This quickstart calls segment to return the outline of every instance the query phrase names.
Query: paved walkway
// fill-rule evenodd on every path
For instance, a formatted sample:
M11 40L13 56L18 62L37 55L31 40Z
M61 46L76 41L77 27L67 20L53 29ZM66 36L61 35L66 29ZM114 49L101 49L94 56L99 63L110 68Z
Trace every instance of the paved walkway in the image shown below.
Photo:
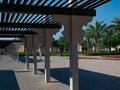
M30 71L26 71L25 69L25 65L24 58L21 58L21 62L17 63L12 60L8 57L3 55L4 56L0 56L0 90L69 90L69 57L56 57L52 56L51 59L51 77L52 75L51 82L49 83L45 83L44 80L44 61L38 61L38 75L33 75L32 70L32 59L30 59L31 61L30 66ZM80 90L120 90L120 61L118 60L93 60L89 59L85 60L84 59L80 59L79 62L79 75L80 79L79 81L80 85Z

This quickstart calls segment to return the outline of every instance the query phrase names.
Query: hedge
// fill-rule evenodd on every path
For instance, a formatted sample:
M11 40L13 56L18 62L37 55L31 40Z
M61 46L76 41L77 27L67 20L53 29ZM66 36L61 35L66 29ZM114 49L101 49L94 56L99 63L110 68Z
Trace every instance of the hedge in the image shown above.
M19 52L19 56L25 56L25 52ZM33 55L32 52L29 52L29 56L32 56ZM39 55L38 51L37 54L38 55Z
M88 56L95 56L108 55L120 55L120 51L115 51L117 52L113 51L109 52L101 51L103 52L88 52L80 53L80 54ZM60 52L50 52L50 56L60 56ZM69 52L64 52L63 51L62 56L69 56L70 55ZM25 52L19 52L19 56L25 56ZM32 52L30 52L29 55L32 56ZM41 55L44 56L44 53ZM38 51L37 54L38 55L39 55Z
M60 52L50 52L50 55L53 56L60 56ZM69 56L70 55L69 52L64 52L63 51L62 56Z
M60 56L60 52L50 52L50 56ZM19 56L25 56L25 52L19 52ZM67 52L63 52L62 55L65 56L69 56L69 53ZM32 52L30 52L29 55L32 56ZM41 55L44 56L44 53ZM38 51L37 54L38 55L39 55Z
M90 56L94 56L107 55L120 55L120 51L115 51L107 52L103 51L101 52L86 52L82 53L83 55Z

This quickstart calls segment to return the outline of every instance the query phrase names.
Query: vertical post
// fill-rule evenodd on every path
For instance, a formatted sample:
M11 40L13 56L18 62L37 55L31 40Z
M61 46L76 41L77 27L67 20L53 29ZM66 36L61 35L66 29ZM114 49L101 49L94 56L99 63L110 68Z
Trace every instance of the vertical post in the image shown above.
M53 15L53 16L55 19L56 20L59 22L60 22L65 25L66 30L65 30L63 34L64 34L66 38L70 43L70 90L79 90L79 80L78 65L78 59L77 48L77 44L81 41L83 32L82 31L82 26L85 25L92 20L92 17L90 16L74 16L74 15L72 16L68 15L70 16L64 15Z
M45 52L45 80L46 84L48 82L50 82L50 60L49 47L49 41L47 40L51 37L48 37L48 35L45 29L44 31L44 38Z
M50 82L50 61L49 48L48 46L45 46L45 82Z
M29 57L28 46L28 42L26 37L25 42L25 46L26 58L26 65L25 63L26 70L29 70Z
M78 70L78 61L77 48L77 44L76 46L73 42L70 47L70 90L79 90L79 83Z
M19 47L19 43L17 43L15 44L16 54L16 61L19 62L19 49L18 51Z
M17 54L16 52L17 56L17 62L19 62L19 54L18 47L16 50Z
M37 56L36 52L37 50L35 40L35 36L33 36L33 73L34 75L37 74Z
M79 90L79 83L78 70L78 60L77 47L77 43L75 39L77 38L75 38L76 36L75 32L72 30L74 29L73 24L73 18L74 17L70 16L70 90Z
M26 70L29 70L29 53L27 47L26 48L26 63L25 67L26 65Z

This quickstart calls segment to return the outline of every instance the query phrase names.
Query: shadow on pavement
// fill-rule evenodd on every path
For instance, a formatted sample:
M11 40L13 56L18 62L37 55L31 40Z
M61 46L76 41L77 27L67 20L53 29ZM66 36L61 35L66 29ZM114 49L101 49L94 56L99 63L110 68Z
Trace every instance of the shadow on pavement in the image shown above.
M13 71L14 70L0 70L0 90L20 90L19 86L17 82L16 77Z
M24 73L29 72L31 71L13 71L16 73Z
M81 69L79 69L79 87L80 89L78 90L120 90L120 77L117 77L108 75L95 72ZM64 83L68 85L69 85L69 83L70 69L68 68L53 68L55 69L51 69L51 76L56 79L63 83ZM44 73L44 69L40 69L38 70Z
M25 57L24 56L20 56L22 57L19 57L19 61L23 63L26 63ZM33 58L29 58L29 63L33 63ZM40 62L44 60L42 60L37 60L37 62Z

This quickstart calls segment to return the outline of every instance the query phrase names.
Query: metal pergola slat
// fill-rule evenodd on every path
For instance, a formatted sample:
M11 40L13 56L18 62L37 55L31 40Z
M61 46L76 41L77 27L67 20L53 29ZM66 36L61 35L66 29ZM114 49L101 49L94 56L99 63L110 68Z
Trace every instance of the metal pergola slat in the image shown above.
M35 6L21 5L17 5L17 6L13 4L0 4L0 11L5 12L11 12L11 11L15 13L15 12L24 13L29 12L27 13L40 14L38 13L45 14L54 14L69 15L78 15L91 16L95 16L96 15L96 11L92 9L88 9L74 8L61 8L55 7L57 8L52 7L42 6ZM74 11L78 11L76 12L74 14ZM90 13L87 13L88 12Z
M96 11L95 8L111 0L74 0L70 2L69 0L1 0L0 5L0 15L1 13L0 19L1 17L0 26L0 37L20 37L18 38L24 37L25 34L37 34L31 29L34 28L57 28L57 29L61 28L61 25L57 22L56 22L52 16L53 14L66 15L77 15L90 16L94 16L96 15Z

